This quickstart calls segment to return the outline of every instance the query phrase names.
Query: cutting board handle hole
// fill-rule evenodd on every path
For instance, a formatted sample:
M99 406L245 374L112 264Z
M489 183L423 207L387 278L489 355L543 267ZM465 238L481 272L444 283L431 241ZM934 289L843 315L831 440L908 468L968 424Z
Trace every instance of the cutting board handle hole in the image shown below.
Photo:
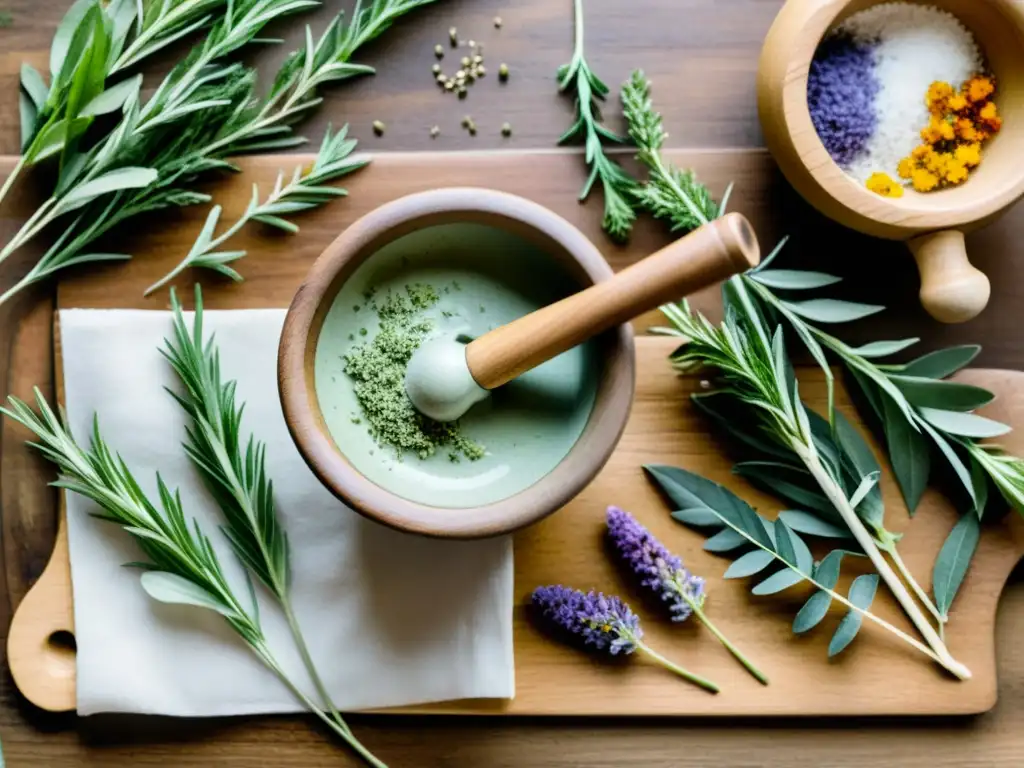
M70 631L64 630L59 630L50 634L47 640L49 646L52 650L72 655L76 653L77 649L76 641L74 636Z

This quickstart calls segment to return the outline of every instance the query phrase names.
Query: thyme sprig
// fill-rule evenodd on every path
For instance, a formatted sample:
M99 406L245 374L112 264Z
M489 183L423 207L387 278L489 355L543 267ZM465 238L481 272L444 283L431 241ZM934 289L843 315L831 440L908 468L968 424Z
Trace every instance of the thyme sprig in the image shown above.
M186 257L166 275L146 290L147 296L167 284L187 268L203 268L210 269L238 283L244 279L230 264L242 258L248 253L244 250L222 251L217 250L250 222L256 221L292 234L299 232L299 227L285 217L291 214L316 208L347 194L345 189L323 185L365 166L370 159L350 156L356 145L356 140L346 138L347 131L344 127L334 135L328 125L319 151L311 167L297 166L286 184L284 171L280 172L272 190L263 202L259 202L259 187L254 183L251 200L242 215L218 237L214 236L222 210L219 205L212 208L202 230Z
M563 93L570 90L575 94L577 116L575 122L558 140L559 145L583 138L585 150L585 160L591 171L578 197L581 202L586 200L596 180L600 179L603 187L605 208L602 227L614 239L621 241L628 237L635 219L632 197L636 184L632 177L616 162L605 153L603 141L620 144L627 140L602 126L598 104L609 92L608 86L595 75L585 57L584 42L584 22L581 0L574 0L575 18L575 42L571 62L560 67L557 73L559 88Z
M198 521L187 519L178 493L171 490L157 474L159 505L153 503L139 485L125 461L107 446L100 431L98 420L94 419L90 449L81 448L68 429L63 411L57 416L37 388L35 394L38 415L23 401L10 396L8 408L0 408L0 412L34 433L39 442L31 443L61 474L55 486L88 498L100 507L94 516L117 525L132 536L148 560L130 564L143 569L141 585L152 599L167 603L189 605L219 613L256 656L299 700L371 766L386 768L351 732L346 724L314 703L287 675L273 653L262 628L256 597L250 581L248 605L241 601L227 579L220 559Z
M629 134L637 148L637 158L649 171L648 179L634 189L634 197L639 206L657 218L670 221L672 231L684 234L718 217L724 212L731 188L725 191L721 205L716 203L706 186L698 181L693 171L678 169L664 159L661 152L667 135L663 128L662 116L654 109L650 94L650 82L642 70L635 70L621 89L621 100Z

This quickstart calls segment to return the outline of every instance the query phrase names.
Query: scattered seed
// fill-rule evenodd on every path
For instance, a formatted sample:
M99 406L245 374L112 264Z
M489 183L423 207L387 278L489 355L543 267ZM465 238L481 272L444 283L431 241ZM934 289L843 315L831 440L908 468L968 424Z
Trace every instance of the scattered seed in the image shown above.
M484 77L486 74L486 68L482 65L478 67L476 72L478 77Z
M502 19L499 15L494 18L494 24L495 28L501 28L502 26Z
M466 71L462 69L459 69L455 74L455 78L458 79L464 79L466 75Z
M375 120L372 125L374 133L378 136L381 136L385 133L386 127L385 123L379 120Z
M469 67L471 63L471 59L466 56L462 57L462 58L460 63L463 68L467 68Z
M452 47L456 47L458 44L458 39L457 28L453 26L454 27L450 27L448 32L450 41Z
M440 64L439 63L435 63L432 67L432 71L435 75L440 74L442 73L442 69Z
M462 119L461 124L463 128L468 128L473 122L472 118L468 115Z
M436 75L436 80L438 84L443 86L446 82L447 78L443 73L441 74Z
M474 125L470 125L468 129L469 132L471 136L475 136L477 132L476 126Z
M509 122L504 122L501 128L501 132L502 136L507 137L511 136L512 132L512 128Z
M439 59L443 58L444 54L444 50L441 44L436 44L434 50L435 56Z
M454 81L449 79L444 82L444 86L445 90L450 91L454 89L455 85Z
M457 91L459 99L465 99L467 95L467 90L465 86L460 86Z
M476 42L472 40L468 41L468 46L471 48L476 48L477 46Z
M478 65L483 63L483 57L480 55L475 55L472 59L473 63Z
M499 67L499 72L498 70L499 78L503 81L507 81L509 77L509 69L506 63L502 63Z
M431 138L436 138L440 134L440 130L439 126L435 125L430 129L430 134Z

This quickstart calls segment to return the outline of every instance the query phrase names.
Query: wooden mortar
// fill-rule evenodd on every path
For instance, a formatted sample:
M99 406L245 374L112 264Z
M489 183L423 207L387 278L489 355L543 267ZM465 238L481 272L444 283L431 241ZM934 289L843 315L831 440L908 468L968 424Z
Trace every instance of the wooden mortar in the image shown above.
M839 223L873 236L905 241L916 259L921 277L920 301L929 314L945 323L963 322L977 316L989 302L989 279L969 262L963 234L986 223L1024 195L1024 69L1024 4L1014 0L909 0L922 5L934 5L957 16L974 35L997 82L996 101L1005 121L1001 131L983 146L983 160L963 185L924 194L911 192L898 199L881 197L847 175L830 157L812 124L807 101L807 85L810 63L820 42L839 21L882 0L788 0L774 21L763 46L758 73L758 107L766 143L789 182L816 208Z

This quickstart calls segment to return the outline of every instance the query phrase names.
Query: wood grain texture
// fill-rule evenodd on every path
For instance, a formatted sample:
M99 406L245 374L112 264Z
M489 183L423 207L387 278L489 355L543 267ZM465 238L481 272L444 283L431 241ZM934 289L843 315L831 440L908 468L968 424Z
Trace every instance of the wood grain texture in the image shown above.
M1001 700L992 714L974 718L916 719L863 719L675 721L509 721L357 716L350 719L364 741L391 765L433 768L456 766L603 768L642 764L651 768L748 768L783 765L798 768L852 768L880 764L912 768L1018 768L1024 748L1024 646L1015 640L1024 634L1024 589L1019 568L996 617ZM362 61L379 66L379 75L328 92L325 106L305 130L315 143L328 123L351 122L353 132L371 151L445 150L454 162L468 149L548 149L570 120L571 103L554 93L554 67L568 59L571 34L569 0L442 0L421 24L401 25L368 51ZM753 106L758 50L783 0L650 0L641 6L610 0L587 0L588 55L598 73L614 84L639 64L652 76L673 147L758 147L762 139ZM759 234L764 238L790 231L790 258L847 276L841 296L889 304L890 310L842 332L851 341L916 334L927 348L982 340L986 347L978 364L1007 368L1024 368L1024 347L1014 322L1024 296L1024 259L1013 257L1024 233L1020 209L967 238L973 260L992 279L993 295L987 312L964 326L940 326L929 321L913 296L919 286L913 265L902 250L834 226L818 216L786 186L765 153L755 153L750 172L733 175L735 159L698 155L698 168L718 184L733 177L748 197L740 211L760 210ZM304 717L191 721L47 716L23 703L6 676L0 678L0 734L8 764L15 768L117 768L159 766L248 768L266 763L292 768L354 764ZM429 51L451 24L474 30L497 13L504 17L505 47L492 49L513 68L508 89L478 88L459 108L426 86ZM16 18L13 28L0 31L0 153L18 150L17 71L23 59L45 71L48 43L68 0L1 0ZM12 491L8 477L2 478L5 562L10 593L22 594L52 549L56 507L45 513L32 499L18 504L19 493L39 493L45 471ZM578 158L563 165L517 164L514 172L551 193L617 265L629 261L628 253L609 248L599 233L599 199L582 208L572 202L585 176ZM25 308L0 318L0 346L9 350L14 332L30 316L41 331L23 357L38 361L47 357L50 311L30 313ZM638 228L639 252L650 252L666 239L649 221ZM51 384L47 375L14 372L8 390ZM485 125L473 139L457 128L465 106ZM12 548L39 563L33 574L12 563ZM388 122L387 134L375 140L369 126L375 118ZM270 65L283 57L288 45L259 54ZM513 138L502 141L497 128L506 119L514 126ZM296 41L301 19L283 30L290 42ZM7 353L0 355L0 381L7 381ZM436 122L443 131L432 143L427 129ZM0 208L0 228L17 214ZM30 522L15 536L11 518ZM358 195L333 210L360 204ZM6 626L9 610L0 610L0 626ZM346 1L323 10L322 20ZM11 280L0 270L0 287ZM272 278L260 290L272 291Z
M771 518L779 503L733 476L728 452L688 400L700 387L699 377L679 377L665 361L677 343L674 339L648 337L637 339L637 389L627 429L608 463L587 488L553 516L515 534L515 632L516 696L512 701L450 702L400 711L487 715L636 716L924 715L977 714L994 706L997 686L994 647L994 615L1006 579L1024 551L1024 526L1015 515L987 528L947 628L946 642L953 656L974 673L970 681L958 682L869 621L853 647L838 658L826 662L830 631L824 628L797 638L790 631L791 617L813 590L801 587L772 598L752 597L744 580L726 581L721 576L729 561L702 550L703 537L672 522L665 502L640 469L646 464L681 466L731 487ZM719 684L723 692L713 696L640 659L610 661L555 643L528 608L533 588L554 582L622 595L642 613L646 641L654 648ZM694 624L673 625L657 600L644 600L634 581L606 552L604 510L608 504L623 504L695 572L708 578L709 615L773 682L765 689L737 664L707 631ZM44 708L57 709L73 699L74 685L62 656L46 645L39 628L67 629L74 626L68 594L70 573L66 540L61 537L45 573L13 616L8 662L23 691ZM940 494L930 490L910 522L894 482L888 477L883 487L890 529L902 535L900 554L928 590L930 565L957 516ZM1016 443L1024 443L1024 397L1024 372L972 370L964 374L975 384L992 389L1000 399L999 418L1021 426ZM802 397L819 414L827 408L825 379L817 367L799 371ZM914 631L889 593L883 591L871 608L875 614L908 632ZM846 594L851 579L871 566L847 559L838 592ZM843 389L837 392L837 407L856 424L856 415ZM833 626L843 612L834 604L824 627Z

